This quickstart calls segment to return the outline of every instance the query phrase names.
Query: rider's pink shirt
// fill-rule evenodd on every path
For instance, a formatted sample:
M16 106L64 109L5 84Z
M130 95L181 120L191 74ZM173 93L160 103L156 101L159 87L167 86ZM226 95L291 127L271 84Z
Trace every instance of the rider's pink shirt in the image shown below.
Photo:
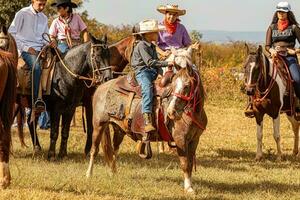
M73 14L72 20L70 21L69 26L71 30L71 35L72 39L80 39L80 34L83 30L87 29L87 27L86 25L78 14ZM51 25L49 32L51 36L56 37L60 40L66 39L65 25L59 18L55 18L57 19L54 19Z

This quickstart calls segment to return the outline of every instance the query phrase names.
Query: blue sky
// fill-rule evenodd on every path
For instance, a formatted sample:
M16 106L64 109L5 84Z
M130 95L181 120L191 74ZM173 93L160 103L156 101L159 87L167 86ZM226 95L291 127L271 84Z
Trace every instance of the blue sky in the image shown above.
M215 30L238 31L265 31L270 22L276 6L279 1L277 0L175 0L171 1L161 0L90 0L86 3L84 3L84 9L88 11L91 17L95 18L100 22L107 24L117 25L124 24L133 24L145 19L156 19L160 20L164 17L155 10L158 5L170 3L171 4L177 4L181 7L187 10L187 15L181 17L182 23L190 30ZM300 0L289 0L290 4L299 22L300 20Z

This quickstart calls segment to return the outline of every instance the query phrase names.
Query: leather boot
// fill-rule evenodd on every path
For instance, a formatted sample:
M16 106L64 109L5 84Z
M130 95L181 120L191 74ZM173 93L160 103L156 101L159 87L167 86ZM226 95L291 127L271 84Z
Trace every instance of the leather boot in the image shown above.
M150 113L144 113L143 115L145 127L144 128L145 132L148 133L156 130L156 129L153 125L153 121L152 114Z

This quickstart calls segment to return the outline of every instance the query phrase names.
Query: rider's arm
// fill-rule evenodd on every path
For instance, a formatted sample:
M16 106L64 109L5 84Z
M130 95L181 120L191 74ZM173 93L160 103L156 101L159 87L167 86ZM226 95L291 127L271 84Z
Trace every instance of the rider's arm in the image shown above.
M82 31L83 37L83 41L84 43L89 41L89 35L87 29L86 29Z
M17 38L17 33L20 32L20 31L23 26L24 16L23 18L23 13L19 11L19 12L16 13L15 17L8 30L9 33L15 38L18 48L19 51L24 52L22 51L28 52L28 50L30 47L25 45L24 43Z
M294 29L294 33L297 39L298 43L300 43L300 30L299 26L296 25ZM300 49L296 49L296 53L299 53L300 51Z
M153 53L151 47L147 46L148 45L143 42L139 42L137 45L138 51L144 63L149 67L155 68L162 67L166 67L168 66L168 62L164 61L159 61L159 60L152 57Z
M271 51L273 51L272 46L272 29L270 25L269 27L266 34L266 38L265 51L268 55L266 56L271 56Z

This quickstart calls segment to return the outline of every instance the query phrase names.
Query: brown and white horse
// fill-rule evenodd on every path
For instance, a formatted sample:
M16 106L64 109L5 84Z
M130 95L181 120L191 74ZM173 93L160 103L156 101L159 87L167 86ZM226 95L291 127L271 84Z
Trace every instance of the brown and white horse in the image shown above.
M13 114L14 104L16 96L16 86L17 82L16 73L17 62L18 56L16 44L12 36L7 33L7 28L0 23L0 187L5 188L9 186L11 178L10 174L9 165L9 159L11 139L11 126L13 122Z
M294 119L293 102L293 96L286 98L284 94L292 92L293 89L290 81L285 80L284 76L290 77L288 69L285 75L282 72L282 68L287 68L283 58L279 56L273 60L269 60L264 54L261 46L254 52L249 52L249 48L247 46L248 52L248 56L245 63L245 88L248 96L250 96L253 106L254 115L257 125L257 147L256 160L261 160L263 157L262 145L263 131L263 120L265 113L273 119L273 136L276 142L277 148L277 161L281 160L282 155L280 129L280 112L286 112L289 120L293 127L295 137L294 144L294 154L299 156L299 132L299 123ZM288 107L289 109L284 111L281 109L284 107Z
M186 192L190 193L194 192L191 181L192 172L196 150L199 142L200 137L207 125L207 117L204 108L204 91L198 70L193 69L191 65L187 65L186 68L181 68L172 80L171 87L172 92L168 97L168 104L163 106L167 113L172 125L169 128L177 147L177 151L180 161L181 167L184 173L184 188ZM117 96L109 95L109 90L114 87L117 81L116 79L100 85L97 89L94 95L93 102L93 109L94 113L93 118L93 125L94 129L93 136L93 141L89 167L86 175L88 177L92 176L94 160L99 150L99 145L101 142L104 147L104 156L114 172L116 171L116 154L121 142L113 147L112 147L109 129L109 123L113 126L115 130L120 130L113 134L125 135L126 129L122 124L122 120L118 121L107 113L105 106L108 101L112 101L117 104L120 100L121 96Z

